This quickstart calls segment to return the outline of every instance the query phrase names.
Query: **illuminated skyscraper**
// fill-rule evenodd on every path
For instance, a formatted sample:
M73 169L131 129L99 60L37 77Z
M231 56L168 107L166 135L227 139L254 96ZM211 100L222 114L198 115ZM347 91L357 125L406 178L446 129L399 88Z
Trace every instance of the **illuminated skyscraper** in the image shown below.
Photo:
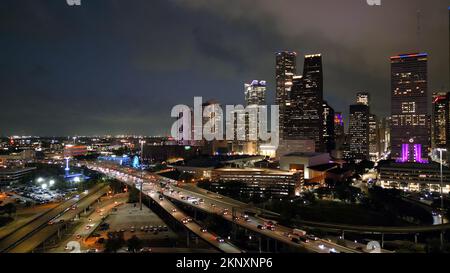
M334 124L336 148L338 150L342 150L343 147L342 147L345 141L345 133L344 120L343 116L341 112L336 112L335 115L334 120Z
M446 148L450 142L450 93L440 92L433 94L432 117L433 115L432 128L432 148Z
M301 106L301 100L303 89L303 76L294 76L292 80L292 86L289 99L286 103L285 113L287 117L284 122L285 126L284 140L296 140L303 139L302 118L303 113Z
M330 106L328 104L325 100L323 103L323 139L325 143L326 152L330 153L334 150L336 149L335 130L334 117L335 119L335 113L334 109Z
M379 123L376 115L370 113L369 118L369 150L370 158L372 161L376 161L379 159L380 155L380 136Z
M280 139L284 139L286 125L285 122L286 110L286 106L289 102L290 94L292 85L292 81L294 76L297 72L296 65L297 53L295 52L284 51L276 53L276 102L279 106L279 113Z
M357 94L357 104L361 104L365 105L370 106L370 97L369 93L365 92L360 92L358 93Z
M254 154L258 153L259 135L259 129L251 126L251 121L266 122L262 120L259 120L259 116L260 110L259 106L266 105L266 81L262 81L254 80L249 84L245 84L245 94L246 106L249 111L245 113L245 125L246 140L234 142L235 146L237 145L240 148L236 149L245 154ZM237 151L234 148L233 151Z
M299 103L298 105L301 111L300 123L301 129L301 138L313 140L315 141L315 148L317 152L321 152L325 151L325 147L323 139L323 92L323 78L322 57L319 53L314 55L309 55L305 56L303 74L303 82L301 88L301 94L299 97Z
M369 159L369 106L363 104L350 105L349 133L349 151L347 157L347 159L359 161Z
M425 52L420 54L410 54L394 56L390 58L391 64L391 83L392 95L391 111L392 115L391 128L391 140L392 150L391 154L392 158L402 162L417 162L422 163L428 161L428 154L430 146L429 125L429 117L427 107L428 82L427 79L427 66L428 56Z
M266 103L266 81L261 81L255 80L249 84L245 84L245 96L246 104L247 106L252 105L265 105Z

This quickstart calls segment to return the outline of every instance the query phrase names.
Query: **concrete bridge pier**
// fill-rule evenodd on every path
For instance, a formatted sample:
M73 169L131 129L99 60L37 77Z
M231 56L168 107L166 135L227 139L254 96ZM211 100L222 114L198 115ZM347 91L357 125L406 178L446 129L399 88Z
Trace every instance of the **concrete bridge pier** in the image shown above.
M259 253L262 253L262 240L261 236L258 237L259 249Z
M190 236L189 231L186 231L186 237L187 243L187 247L189 247L190 243Z
M235 222L233 222L232 225L232 236L233 240L236 240L237 239L237 235L238 231L239 228Z

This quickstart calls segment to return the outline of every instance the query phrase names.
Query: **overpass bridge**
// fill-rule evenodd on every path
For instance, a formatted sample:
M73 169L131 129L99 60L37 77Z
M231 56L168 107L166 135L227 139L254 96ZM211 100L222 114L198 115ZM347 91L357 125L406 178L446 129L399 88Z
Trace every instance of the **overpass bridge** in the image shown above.
M166 212L165 213L169 215L182 225L190 232L206 242L218 250L225 253L243 253L240 249L229 242L219 242L217 236L209 232L202 232L202 227L193 221L184 224L182 220L188 218L188 215L177 209L177 208L173 203L166 199L160 199L159 194L153 187L157 176L151 175L143 179L139 177L131 175L130 172L133 169L128 169L122 173L110 168L104 166L102 167L98 165L88 164L87 167L92 170L97 171L114 178L124 183L141 191L143 195L150 199ZM164 183L171 182L163 179L158 181Z
M250 216L250 221L238 220L236 218L237 212L243 214L250 210L258 213L262 212L267 213L278 214L252 207L248 204L244 203L212 193L202 192L202 190L193 191L192 189L188 190L177 186L178 182L173 180L149 173L143 172L129 168L110 164L107 164L103 163L88 163L86 167L114 177L126 183L139 189L142 181L142 193L152 197L154 201L160 202L156 195L162 194L168 198L172 199L210 214L215 214L220 216L224 219L245 229L250 230L260 235L301 250L306 250L310 252L321 253L341 252L344 253L363 253L363 251L344 247L327 240L320 239L306 243L294 243L288 235L293 232L293 229L278 225L276 231L262 230L257 226L264 225L266 219L256 216ZM196 205L182 198L184 196L193 196L203 199L205 203ZM234 214L223 214L224 209L227 209Z
M74 197L34 219L3 238L0 242L0 253L27 253L32 251L51 237L58 233L64 223L60 223L60 222L49 225L50 222L55 219L61 219L68 220L72 219L83 211L103 195L107 193L109 187L104 185L97 185L86 194L81 194L78 198Z

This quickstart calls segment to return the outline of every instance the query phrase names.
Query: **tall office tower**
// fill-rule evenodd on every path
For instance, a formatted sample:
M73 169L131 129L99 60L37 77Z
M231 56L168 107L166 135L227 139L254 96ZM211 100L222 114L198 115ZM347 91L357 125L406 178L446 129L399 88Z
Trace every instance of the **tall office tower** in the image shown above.
M323 77L322 58L321 54L315 54L313 55L306 55L304 62L302 91L300 98L299 106L301 110L301 130L302 132L301 137L305 139L315 140L315 148L317 152L325 152L325 146L323 140Z
M249 84L245 84L245 98L246 104L247 106L252 105L265 105L266 103L266 81L262 81L254 80Z
M328 104L325 100L323 103L323 139L325 143L326 152L330 153L334 150L336 149L335 130L334 117L335 119L335 113L334 109L330 106Z
M342 150L342 145L344 144L345 140L345 132L344 121L343 116L341 112L336 112L335 114L334 121L335 135L336 149L341 150Z
M370 106L370 97L369 93L365 92L360 92L358 93L357 94L357 99L356 103L365 105Z
M286 104L289 103L290 94L291 90L293 77L297 74L296 64L297 54L296 52L283 51L276 54L276 102L279 106L279 127L280 139L284 139L285 129Z
M449 83L448 89L450 92L450 6L448 7L449 17L449 42L448 46L449 50L449 79L448 77ZM447 162L450 162L450 140L447 144Z
M375 114L370 114L369 117L369 152L370 158L371 160L377 162L380 157L380 138L379 123L377 118Z
M433 94L432 117L433 117L432 124L432 149L441 148L446 149L450 141L450 93L438 92Z
M383 119L382 120L382 132L385 133L381 136L384 140L384 147L383 152L387 153L391 151L391 124L392 119L391 117L387 117Z
M428 154L430 146L429 125L429 118L427 106L428 83L427 78L427 68L428 56L425 52L420 54L410 54L394 56L390 58L391 64L391 87L392 91L391 96L392 103L391 104L391 141L392 149L391 154L392 158L400 162L415 162L424 163L428 161Z
M349 135L349 151L347 159L359 161L369 159L369 106L363 104L350 105Z
M242 142L239 141L237 142L238 146L242 147L242 153L247 154L257 154L259 141L258 140L259 136L259 132L258 123L265 122L267 127L267 122L265 121L259 120L259 115L260 111L259 106L262 106L266 104L266 81L261 81L255 80L249 84L245 84L245 99L248 112L245 113L245 123L246 125L245 130L246 136L246 140ZM256 128L251 126L251 121L257 121Z
M294 76L292 79L292 86L289 100L286 104L285 113L287 118L285 119L284 124L285 129L284 140L296 140L303 139L302 116L303 114L301 106L301 100L303 89L303 76Z

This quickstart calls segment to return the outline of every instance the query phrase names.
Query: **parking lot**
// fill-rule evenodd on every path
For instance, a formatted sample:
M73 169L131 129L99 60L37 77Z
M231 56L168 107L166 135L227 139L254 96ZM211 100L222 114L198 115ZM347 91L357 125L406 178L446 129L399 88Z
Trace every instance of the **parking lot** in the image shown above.
M143 206L142 212L139 208L139 205L129 204L125 204L117 208L117 211L111 213L106 221L109 225L109 231L119 231L124 232L125 241L135 235L142 240L148 240L154 243L162 243L166 241L172 241L177 239L177 235L167 227L167 225L153 212L148 207Z

